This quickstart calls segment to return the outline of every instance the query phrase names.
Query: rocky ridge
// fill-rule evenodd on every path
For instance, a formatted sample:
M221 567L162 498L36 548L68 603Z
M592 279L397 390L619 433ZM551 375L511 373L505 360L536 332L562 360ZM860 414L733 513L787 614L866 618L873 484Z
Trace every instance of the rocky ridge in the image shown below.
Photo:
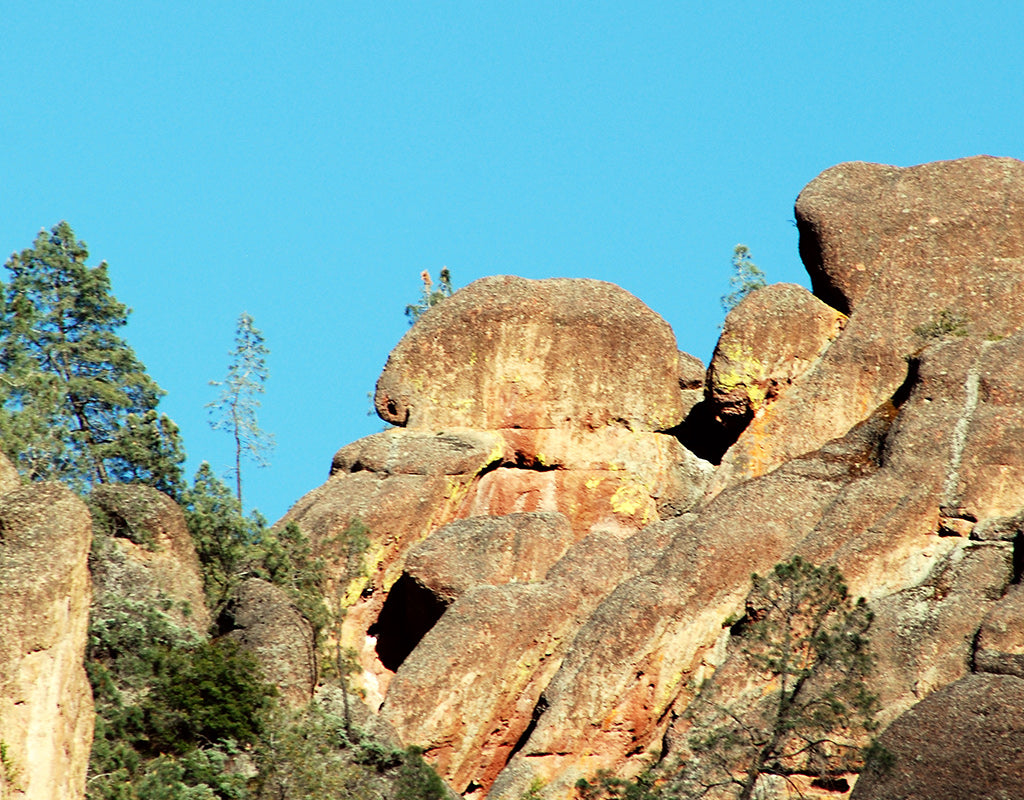
M702 387L691 356L679 354L665 323L620 289L596 282L495 277L474 283L426 314L395 349L377 387L380 416L400 427L341 449L329 482L302 500L288 515L325 544L359 518L372 540L361 570L339 570L338 586L349 607L344 637L360 651L365 697L408 743L419 744L453 788L467 797L517 798L537 785L546 797L572 796L575 782L604 768L626 776L673 754L686 735L679 722L701 682L729 657L728 627L749 589L749 576L794 555L841 567L852 591L872 604L883 724L892 723L933 693L983 672L1020 675L1019 548L1024 492L1024 392L1024 308L1017 302L1024 279L1024 163L981 157L902 169L868 164L844 164L822 173L796 201L802 251L815 292L780 284L753 293L730 314Z
M359 719L419 748L455 792L471 799L572 798L576 781L607 769L624 777L687 753L688 710L702 683L717 672L726 686L737 654L729 621L742 614L752 575L794 556L840 567L852 593L870 602L883 744L895 758L893 771L870 763L865 773L822 784L810 768L791 777L808 797L866 800L918 796L1008 797L1022 795L1019 733L1024 673L1024 596L1020 591L1024 541L1024 272L1024 162L981 157L905 168L858 163L835 166L811 182L796 201L801 251L814 291L783 284L755 291L729 314L709 368L679 350L666 322L618 286L596 281L497 277L477 281L425 313L394 350L377 386L378 413L397 427L345 446L334 456L328 481L298 501L278 525L297 522L329 567L325 603L341 619L339 645L356 653ZM88 509L69 492L52 485L21 487L11 465L0 461L0 600L15 612L0 618L0 727L6 754L0 784L14 798L82 798L92 722L91 699L81 666L90 597ZM93 498L110 523L101 567L94 562L95 605L131 586L134 600L157 603L198 637L209 630L198 564L180 512L166 497L138 487L111 487ZM223 632L257 655L291 707L341 690L320 685L310 626L279 589L254 578L241 585L218 622ZM961 729L978 745L961 759Z

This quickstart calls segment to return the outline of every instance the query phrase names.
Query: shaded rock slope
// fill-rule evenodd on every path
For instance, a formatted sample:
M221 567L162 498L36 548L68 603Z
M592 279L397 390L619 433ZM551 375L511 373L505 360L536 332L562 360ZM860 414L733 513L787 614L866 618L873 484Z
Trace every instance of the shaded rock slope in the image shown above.
M701 683L729 657L729 627L750 588L750 576L794 555L841 567L853 595L866 597L875 612L876 686L895 751L915 752L915 713L952 730L961 716L981 740L1001 734L961 696L1003 697L1018 716L1024 646L1020 583L1024 521L1024 162L979 157L907 168L858 163L835 166L811 182L796 201L801 251L814 291L783 284L754 292L729 314L706 378L695 358L679 351L666 323L622 289L597 281L483 278L427 312L394 350L377 385L376 407L395 428L347 446L335 456L330 480L298 502L285 518L306 529L332 567L331 601L347 610L341 639L360 654L358 684L368 702L407 744L417 744L455 791L469 797L518 798L533 788L550 797L572 797L575 781L604 769L628 776L680 749L685 711ZM863 783L856 797L897 797L874 778ZM352 525L364 525L370 546L352 559ZM922 759L942 759L954 745L935 738ZM964 687L949 703L924 705L947 687Z

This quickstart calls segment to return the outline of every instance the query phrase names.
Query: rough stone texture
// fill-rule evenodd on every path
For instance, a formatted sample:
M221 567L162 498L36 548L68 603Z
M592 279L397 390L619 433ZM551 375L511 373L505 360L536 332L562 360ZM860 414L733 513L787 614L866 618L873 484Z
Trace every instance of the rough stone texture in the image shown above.
M311 699L317 680L317 668L312 627L282 589L264 580L252 578L243 582L232 596L221 620L222 629L228 628L226 636L253 654L259 662L266 680L277 687L282 698L293 708L303 707Z
M601 599L624 578L650 565L667 538L657 525L625 541L610 533L594 532L575 545L551 569L544 580L532 583L482 584L467 589L440 618L397 671L381 713L407 742L414 742L426 748L425 754L448 783L468 797L478 797L487 791L537 717L539 696L556 670L577 629Z
M86 774L93 733L93 705L91 691L83 666L90 600L90 582L87 564L91 538L91 521L86 505L68 490L55 484L37 484L6 492L0 502L0 720L0 738L4 743L9 767L0 774L0 794L19 800L76 800L84 796Z
M164 599L172 601L167 613L176 624L192 629L201 638L208 634L211 622L204 595L201 566L181 508L167 496L147 485L112 485L97 486L90 497L106 518L115 550L104 551L104 557L95 559L92 565L95 588L95 602L102 604L108 598L129 598L162 607Z
M751 293L727 316L708 371L707 395L714 415L727 429L742 428L767 405L783 394L796 379L815 363L840 332L845 324L845 316L823 303L802 287L792 284L775 284Z
M474 474L501 456L505 444L499 434L472 430L429 432L397 428L377 433L344 447L335 454L332 464L331 474L341 471L350 473L364 470L384 474L453 475Z
M410 551L405 563L405 572L447 605L474 586L484 584L527 583L540 581L574 542L573 532L567 519L559 513L536 512L499 516L473 517L451 523L429 537Z
M869 764L854 788L850 800L917 800L921 798L941 798L945 800L1007 800L1024 797L1024 680L1012 676L980 674L966 677L930 695L898 719L881 736L879 742L894 757L888 769Z
M1016 584L1011 586L1004 596L989 612L983 621L978 633L974 658L975 671L1014 675L1024 679L1024 594L1024 585Z
M460 515L502 515L524 511L557 511L568 516L578 539L590 531L618 529L625 537L661 517L678 515L694 506L702 497L712 473L711 465L695 456L670 435L655 433L635 433L619 428L606 428L591 432L571 429L502 431L506 449L499 467L484 474L471 490Z
M879 647L887 675L880 685L889 718L905 710L928 691L965 674L970 669L972 636L1011 578L1011 550L1005 543L975 545L960 536L940 536L940 511L982 517L1020 507L1019 486L1008 480L1024 461L1014 445L991 447L996 432L1013 428L1022 401L1005 391L973 393L973 381L984 387L990 376L1008 384L1014 374L1024 379L1024 333L993 344L971 339L940 344L923 353L897 406L886 402L865 422L813 454L791 460L766 475L729 488L696 513L664 524L676 527L677 535L654 569L617 587L584 624L544 694L548 705L526 743L494 784L492 798L516 798L536 779L546 782L550 797L567 796L576 780L604 768L625 772L640 770L644 754L660 748L668 718L684 713L696 686L721 657L722 622L740 609L752 572L763 572L792 554L840 567L854 596L864 596L879 606Z
M398 579L408 550L431 532L453 520L475 475L413 474L390 475L362 470L353 473L337 472L323 485L304 496L276 526L282 526L294 520L309 537L315 554L324 558L327 565L328 583L326 597L330 606L336 608L340 604L347 609L342 630L342 645L357 651L362 672L352 677L354 686L363 692L371 708L377 708L383 699L392 673L380 663L372 638L366 633L378 618L388 591ZM349 526L356 522L365 526L369 542L367 551L350 564L344 542Z
M0 495L16 490L22 485L20 477L16 469L9 459L2 453L0 453Z
M552 279L535 281L509 276L496 276L478 280L426 312L393 351L378 382L375 402L379 415L388 422L413 428L440 430L453 426L484 429L624 426L636 431L667 430L680 422L683 415L678 351L672 331L664 320L627 291L611 284L587 279Z
M706 369L703 363L693 355L680 351L679 356L679 382L683 403L683 418L687 416L694 406L703 400L706 375Z
M969 333L980 338L1006 336L1024 325L1024 307L1017 301L1024 289L1024 161L978 157L906 168L860 163L842 164L825 171L802 191L796 205L802 255L817 296L850 317L845 329L817 363L745 430L723 461L723 474L715 481L718 488L727 474L730 483L760 474L847 431L897 390L906 377L905 357L928 343L913 330L934 321L946 308L965 319Z
M875 619L870 632L877 660L871 689L878 695L881 709L877 720L884 726L906 709L932 692L970 674L974 656L975 638L982 620L1003 594L1012 577L1012 550L1007 544L961 545L945 556L923 583L882 599L873 604Z

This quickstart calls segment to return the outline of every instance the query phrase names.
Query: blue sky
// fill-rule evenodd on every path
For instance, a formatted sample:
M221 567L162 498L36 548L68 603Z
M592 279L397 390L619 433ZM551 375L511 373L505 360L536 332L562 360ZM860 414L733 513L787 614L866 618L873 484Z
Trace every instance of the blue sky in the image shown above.
M161 406L183 429L191 473L203 458L223 474L231 462L231 441L208 427L205 407L217 394L207 383L225 376L236 316L247 310L266 335L271 373L259 421L278 438L269 468L246 470L247 500L273 519L325 479L334 450L382 426L367 414L367 397L391 349L407 328L402 308L418 296L420 271L448 265L458 286L485 275L592 277L619 283L669 320L682 348L707 361L714 346L733 245L745 242L770 280L808 283L798 257L791 207L800 189L826 167L859 159L902 165L979 154L1024 157L1024 3L1016 2L471 2L211 2L191 3L3 3L0 57L0 252L28 248L39 230L65 218L88 244L94 261L107 260L116 297L135 309L125 335L167 395Z

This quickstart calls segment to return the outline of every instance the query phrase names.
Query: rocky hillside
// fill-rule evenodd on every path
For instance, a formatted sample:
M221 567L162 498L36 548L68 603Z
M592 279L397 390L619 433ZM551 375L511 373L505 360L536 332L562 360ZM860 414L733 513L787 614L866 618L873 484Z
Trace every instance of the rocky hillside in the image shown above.
M801 251L815 292L784 284L756 291L730 314L707 374L692 356L679 353L668 325L635 298L609 284L583 280L483 279L426 313L394 350L377 385L376 409L395 428L344 447L335 457L331 479L288 512L334 562L335 592L348 607L342 642L359 653L361 691L406 742L418 744L454 790L468 797L517 798L532 789L551 797L570 796L577 781L605 770L628 776L684 747L687 709L700 685L731 654L727 621L741 616L751 577L795 555L841 568L851 592L871 602L881 724L893 723L923 700L973 681L1013 698L1024 640L1017 599L1024 492L1024 304L1024 163L981 157L904 169L859 163L835 166L810 183L796 202ZM335 544L356 519L370 531L364 568L353 573ZM978 759L1005 781L1021 780L1021 755L992 751ZM895 797L875 779L864 781L856 797ZM948 715L967 706L951 700L931 707ZM935 778L927 765L915 760L923 780Z
M298 501L274 530L301 530L326 566L322 597L330 620L318 650L309 621L281 588L255 576L235 586L216 619L217 634L254 653L290 708L301 709L315 696L422 753L455 793L474 800L577 797L579 780L628 779L693 758L705 687L715 685L721 704L744 709L762 702L745 665L745 634L759 617L750 604L752 578L794 558L839 569L852 596L866 599L881 750L841 774L797 753L757 785L766 796L882 798L1024 797L1024 593L1024 162L979 157L902 169L865 163L839 164L809 183L796 202L801 252L814 292L787 283L756 290L729 314L710 365L679 351L668 324L639 300L614 285L590 280L485 278L427 311L394 349L376 387L376 408L393 427L338 450L327 482ZM82 797L92 722L90 697L81 667L89 592L89 521L84 505L56 486L21 488L10 474L0 484L0 603L15 612L0 616L0 797ZM109 557L94 562L97 609L114 596L166 598L175 628L201 638L209 627L196 555L176 507L157 493L114 487L94 497L113 525ZM849 729L849 741L867 746L868 736Z

